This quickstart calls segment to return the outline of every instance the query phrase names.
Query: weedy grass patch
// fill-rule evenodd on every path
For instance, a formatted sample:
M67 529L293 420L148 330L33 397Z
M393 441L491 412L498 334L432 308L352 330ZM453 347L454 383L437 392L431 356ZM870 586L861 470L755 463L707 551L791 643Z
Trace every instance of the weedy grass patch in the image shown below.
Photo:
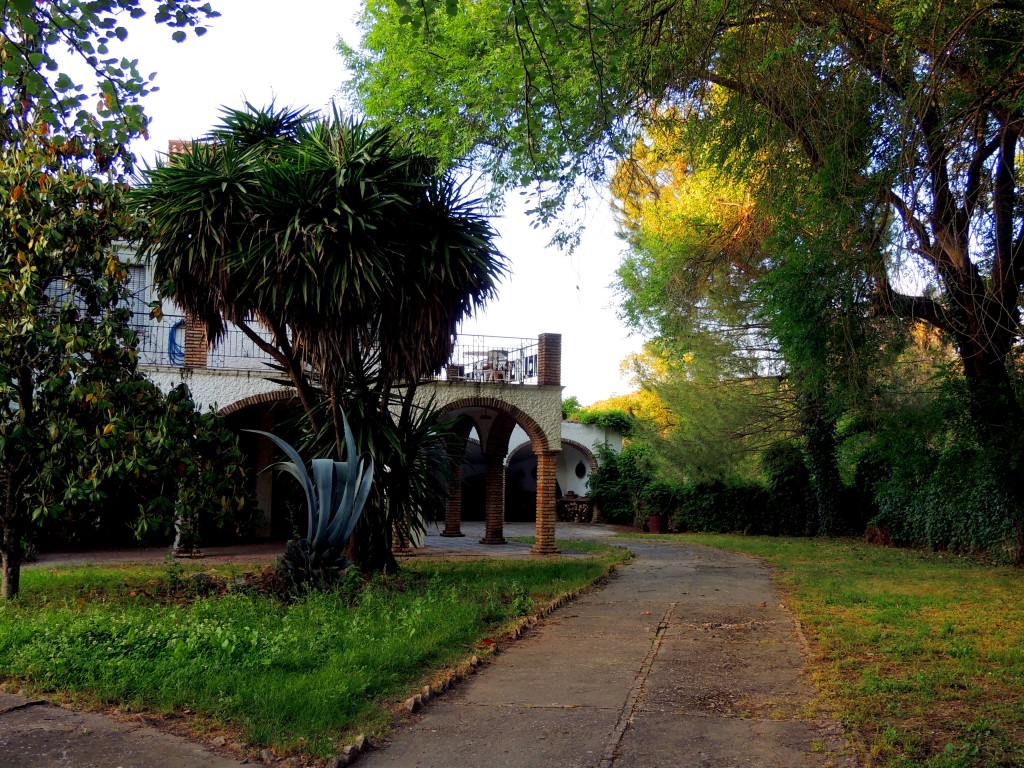
M555 546L561 552L566 554L575 553L584 553L594 555L606 555L622 561L628 560L632 555L627 548L621 545L610 544L604 541L570 539L555 539ZM537 539L533 536L520 536L518 537L506 537L510 541L529 544L534 544Z
M874 765L908 768L1024 766L1024 572L948 555L882 548L855 541L707 535L643 537L701 544L756 556L769 562L816 651L813 673L819 689L839 717L861 737Z
M0 678L39 690L67 693L104 704L171 715L187 713L195 727L233 731L255 747L270 746L280 751L326 757L335 752L340 740L357 732L375 733L386 727L393 704L432 673L460 662L476 651L479 641L552 598L582 588L607 572L619 556L556 558L535 561L420 562L407 565L398 575L374 580L357 590L312 593L288 604L248 590L214 596L182 595L181 584L189 584L189 565L34 568L24 572L22 598L0 606ZM203 569L229 581L241 573L237 566Z

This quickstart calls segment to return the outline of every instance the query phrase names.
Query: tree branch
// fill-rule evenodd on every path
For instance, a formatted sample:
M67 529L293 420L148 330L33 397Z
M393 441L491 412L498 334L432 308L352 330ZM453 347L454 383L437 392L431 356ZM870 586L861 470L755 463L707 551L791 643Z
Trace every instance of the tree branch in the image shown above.
M913 296L896 292L891 287L886 278L879 281L878 290L872 300L872 310L877 315L886 315L906 319L923 321L950 334L955 334L954 325L945 306L933 299L922 296Z

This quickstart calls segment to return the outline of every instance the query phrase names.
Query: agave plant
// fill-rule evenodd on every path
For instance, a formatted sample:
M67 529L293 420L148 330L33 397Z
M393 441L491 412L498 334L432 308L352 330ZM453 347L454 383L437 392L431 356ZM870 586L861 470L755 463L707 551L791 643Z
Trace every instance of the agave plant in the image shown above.
M305 492L307 504L307 530L305 538L288 543L283 561L291 579L297 585L331 582L346 565L344 548L360 517L371 488L374 472L373 460L368 454L358 455L350 425L342 412L347 461L336 461L325 458L311 460L312 477L299 455L291 445L273 434L257 430L246 430L270 439L286 454L290 461L283 461L270 465L263 470L283 470L295 477Z

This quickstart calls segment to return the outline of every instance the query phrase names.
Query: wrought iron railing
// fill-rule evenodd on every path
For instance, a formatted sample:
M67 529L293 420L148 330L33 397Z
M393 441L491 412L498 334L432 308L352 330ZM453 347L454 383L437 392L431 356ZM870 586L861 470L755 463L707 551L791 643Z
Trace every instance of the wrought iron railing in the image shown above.
M225 332L207 356L207 367L214 369L243 370L266 369L268 365L274 364L274 360L236 326L228 326ZM272 337L269 332L265 332L254 322L251 326L264 341L271 342Z
M181 315L165 314L159 322L144 315L134 315L133 327L139 338L138 352L140 365L180 367L185 366L185 319ZM264 370L273 360L236 326L230 326L206 356L206 367L210 369L235 370ZM269 341L270 334L259 331L261 337Z
M435 375L427 380L492 384L536 384L538 375L538 340L534 338L464 335L457 338L450 361ZM185 319L179 315L164 315L160 322L143 315L135 315L133 325L139 337L139 361L141 365L179 367L185 366ZM237 327L231 326L207 354L207 368L225 370L264 370L274 361ZM269 341L269 334L261 333L262 337Z
M432 379L455 382L473 382L497 384L536 384L538 375L538 340L534 338L505 337L476 335L461 335L457 337L450 360Z
M151 319L148 315L134 314L132 326L138 337L139 365L183 367L185 362L185 322L183 317L175 315L164 315L161 321Z

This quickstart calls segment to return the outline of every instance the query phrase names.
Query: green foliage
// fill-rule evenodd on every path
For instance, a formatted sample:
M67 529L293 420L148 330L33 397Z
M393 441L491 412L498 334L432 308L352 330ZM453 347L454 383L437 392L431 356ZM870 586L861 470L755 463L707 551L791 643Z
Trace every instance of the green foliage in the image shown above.
M101 497L100 484L121 466L138 465L129 432L120 432L118 409L136 396L134 336L126 326L125 269L113 252L113 241L131 235L122 182L133 161L128 144L146 131L147 119L138 101L153 88L138 72L137 62L113 53L128 35L124 17L138 18L153 9L155 22L176 28L172 36L179 41L190 27L202 34L201 19L217 15L210 6L167 0L58 0L44 3L14 0L5 3L0 38L0 261L0 471L4 486L0 524L2 529L3 597L18 593L22 543L32 520L53 516L78 503L94 503ZM84 62L86 75L80 83L78 74Z
M792 536L799 536L812 534L815 508L811 479L803 448L794 442L779 442L768 448L761 456L761 469L775 514L775 525L764 532Z
M5 598L17 593L22 541L33 521L59 515L67 506L99 500L101 482L118 471L116 465L123 451L133 452L117 417L121 405L145 394L142 379L135 374L135 336L127 327L126 270L113 251L112 240L127 231L128 221L123 203L123 188L100 179L57 156L42 128L21 147L0 143L0 429L0 476L3 480L1 523Z
M380 730L388 724L393 702L443 668L463 662L472 647L533 606L582 587L606 573L615 557L597 558L554 558L543 561L440 562L415 564L396 576L375 579L355 592L315 591L286 603L244 590L219 596L166 599L163 566L33 569L25 573L26 594L22 600L0 605L0 667L4 680L21 681L37 690L74 692L103 703L126 703L148 712L189 711L198 723L220 722L239 730L250 744L325 759L337 753L342 736ZM216 573L234 584L237 571L223 567Z
M628 411L617 409L607 409L579 408L575 415L575 420L582 424L595 426L619 433L623 438L631 435L636 425L636 419Z
M372 486L374 471L373 458L366 454L357 455L355 441L347 419L342 412L346 450L344 462L324 458L311 460L312 478L298 454L289 444L272 434L256 430L245 430L268 438L289 457L290 461L274 463L263 470L283 470L296 478L304 493L307 506L307 524L305 536L288 544L282 561L290 582L298 589L330 585L339 579L346 564L345 548L361 516Z
M888 472L873 483L874 499L878 512L868 523L883 529L897 545L920 546L935 550L984 553L1002 560L1018 562L1021 558L1022 539L1018 511L1006 495L998 476L1000 459L973 445L954 443L938 451L906 446L897 454L887 453Z
M133 159L127 146L132 139L145 133L148 121L139 102L155 89L152 76L140 75L138 61L119 54L134 21L152 12L154 22L173 29L172 38L181 43L190 27L197 35L205 34L204 20L219 16L207 2L202 5L176 0L59 0L43 3L21 0L5 2L0 40L0 102L6 106L0 119L0 145L13 146L25 143L36 128L45 124L53 152L64 157L92 158L101 173L122 163L130 167Z
M754 534L772 532L776 525L769 495L761 485L717 480L695 483L683 487L678 497L678 508L673 521L674 529L681 531L714 532L738 532Z
M649 449L641 445L628 445L620 452L613 451L606 443L597 447L596 455L598 466L588 479L588 497L600 511L602 519L612 522L642 526L647 513L643 505L643 493L655 477Z
M570 396L562 399L561 412L563 420L573 420L580 411L582 406L576 396Z
M187 386L182 383L165 395L153 384L143 379L130 381L129 388L114 386L104 395L116 405L115 428L106 438L108 452L105 462L92 472L99 479L91 493L73 499L36 521L33 537L48 547L64 545L108 546L138 540L165 542L172 531L177 529L189 547L222 535L246 535L258 513L245 486L244 458L236 437L212 410L204 413L197 410ZM79 451L76 461L87 462L89 453Z

